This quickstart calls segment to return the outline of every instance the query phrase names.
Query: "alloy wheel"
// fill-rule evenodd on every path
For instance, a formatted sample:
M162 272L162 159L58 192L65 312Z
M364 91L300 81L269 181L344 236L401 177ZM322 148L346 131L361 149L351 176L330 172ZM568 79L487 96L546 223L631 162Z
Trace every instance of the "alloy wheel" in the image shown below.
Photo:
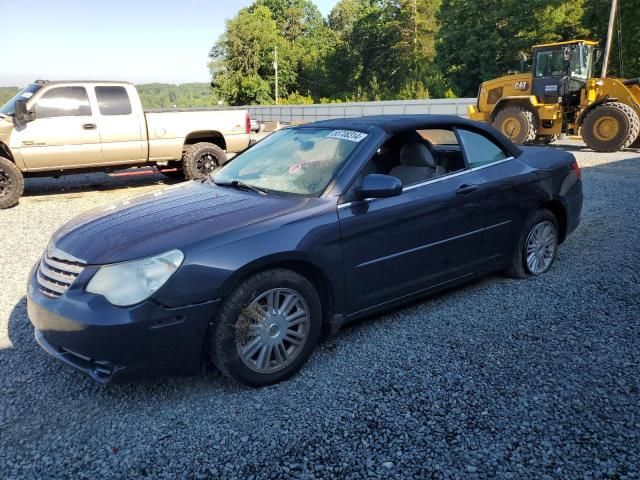
M273 373L281 370L293 362L303 349L309 336L311 323L309 307L301 294L292 289L276 288L263 293L243 309L236 324L236 345L239 356L245 366L258 373Z
M535 225L529 234L525 246L526 264L530 272L535 275L541 274L548 270L555 256L558 241L556 228L552 222L546 220Z
M196 161L196 167L199 172L204 176L205 176L213 172L218 168L218 164L217 160L214 155L208 153L204 153L198 157Z

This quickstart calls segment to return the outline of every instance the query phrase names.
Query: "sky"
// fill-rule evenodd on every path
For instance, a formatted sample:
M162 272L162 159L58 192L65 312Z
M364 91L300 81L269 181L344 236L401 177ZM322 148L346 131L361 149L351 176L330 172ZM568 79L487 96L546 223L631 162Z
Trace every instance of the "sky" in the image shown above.
M224 31L225 20L234 17L241 8L250 5L253 0L127 0L31 0L27 2L19 0L0 0L0 30L3 34L0 43L0 86L21 86L36 79L123 80L138 83L158 82L167 83L208 82L207 56L210 48ZM326 17L337 0L316 0L319 9Z

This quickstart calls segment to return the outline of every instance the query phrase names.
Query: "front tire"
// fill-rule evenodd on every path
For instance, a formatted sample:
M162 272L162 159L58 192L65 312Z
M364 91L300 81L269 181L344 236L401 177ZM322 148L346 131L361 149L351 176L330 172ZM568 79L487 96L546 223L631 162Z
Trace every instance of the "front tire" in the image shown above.
M582 138L586 145L595 151L602 152L614 152L628 147L635 142L640 132L640 120L636 112L625 104L615 102L611 102L596 107L588 113L582 125Z
M317 343L322 329L322 308L318 292L308 279L291 270L278 268L255 274L237 286L220 307L215 321L209 354L214 364L225 376L245 385L257 387L276 383L288 379L300 370L309 358Z
M0 209L3 209L11 207L17 204L24 191L24 178L22 174L15 164L6 158L0 157Z
M505 272L507 276L515 278L525 278L530 275L537 276L545 273L549 270L555 259L559 242L559 230L557 221L554 215L548 210L538 210L528 219L519 237L511 259L511 263Z
M513 142L517 144L526 144L534 141L536 137L537 127L534 115L531 110L517 106L511 106L500 109L491 125L498 130Z
M226 163L227 159L225 152L218 146L212 143L206 142L201 142L187 146L183 156L182 167L186 179L191 180L202 178L207 176Z

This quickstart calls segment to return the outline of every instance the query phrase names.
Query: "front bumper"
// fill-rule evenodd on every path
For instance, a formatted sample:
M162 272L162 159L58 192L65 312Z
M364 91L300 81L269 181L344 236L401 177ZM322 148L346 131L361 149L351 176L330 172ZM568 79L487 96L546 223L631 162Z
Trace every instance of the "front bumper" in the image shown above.
M216 301L176 308L168 308L150 300L129 308L121 308L110 305L103 297L85 293L82 289L71 289L59 298L51 298L41 292L32 274L28 285L27 304L28 316L35 329L35 338L45 351L64 363L88 375L100 383L123 381L167 373L178 374L193 374L198 372L202 364L208 326L217 305Z

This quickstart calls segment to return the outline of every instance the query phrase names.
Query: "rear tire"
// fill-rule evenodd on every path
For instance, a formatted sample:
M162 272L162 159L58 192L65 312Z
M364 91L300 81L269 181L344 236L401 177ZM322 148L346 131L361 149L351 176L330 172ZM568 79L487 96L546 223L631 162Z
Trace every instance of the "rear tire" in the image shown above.
M525 224L513 252L510 266L504 271L507 276L521 279L533 275L537 276L547 272L552 265L556 254L559 242L559 232L557 220L550 211L543 209L535 212L531 215Z
M227 159L225 152L218 146L212 143L206 142L202 142L187 146L182 161L182 168L184 175L188 180L192 180L202 178L212 173L226 163Z
M257 273L239 284L223 302L218 311L209 348L210 358L221 373L235 381L250 386L259 387L286 380L298 372L306 362L317 344L322 328L322 308L318 292L308 279L291 270L279 268Z
M22 174L15 164L6 158L0 157L0 209L3 209L11 207L17 204L24 191L24 178Z
M510 106L500 109L491 125L498 130L513 142L517 144L526 144L534 141L536 137L537 127L534 114L531 110L518 106Z
M635 142L640 132L640 120L636 112L625 104L615 102L611 102L596 107L588 113L582 125L582 138L586 145L595 151L602 152L614 152L628 147Z

